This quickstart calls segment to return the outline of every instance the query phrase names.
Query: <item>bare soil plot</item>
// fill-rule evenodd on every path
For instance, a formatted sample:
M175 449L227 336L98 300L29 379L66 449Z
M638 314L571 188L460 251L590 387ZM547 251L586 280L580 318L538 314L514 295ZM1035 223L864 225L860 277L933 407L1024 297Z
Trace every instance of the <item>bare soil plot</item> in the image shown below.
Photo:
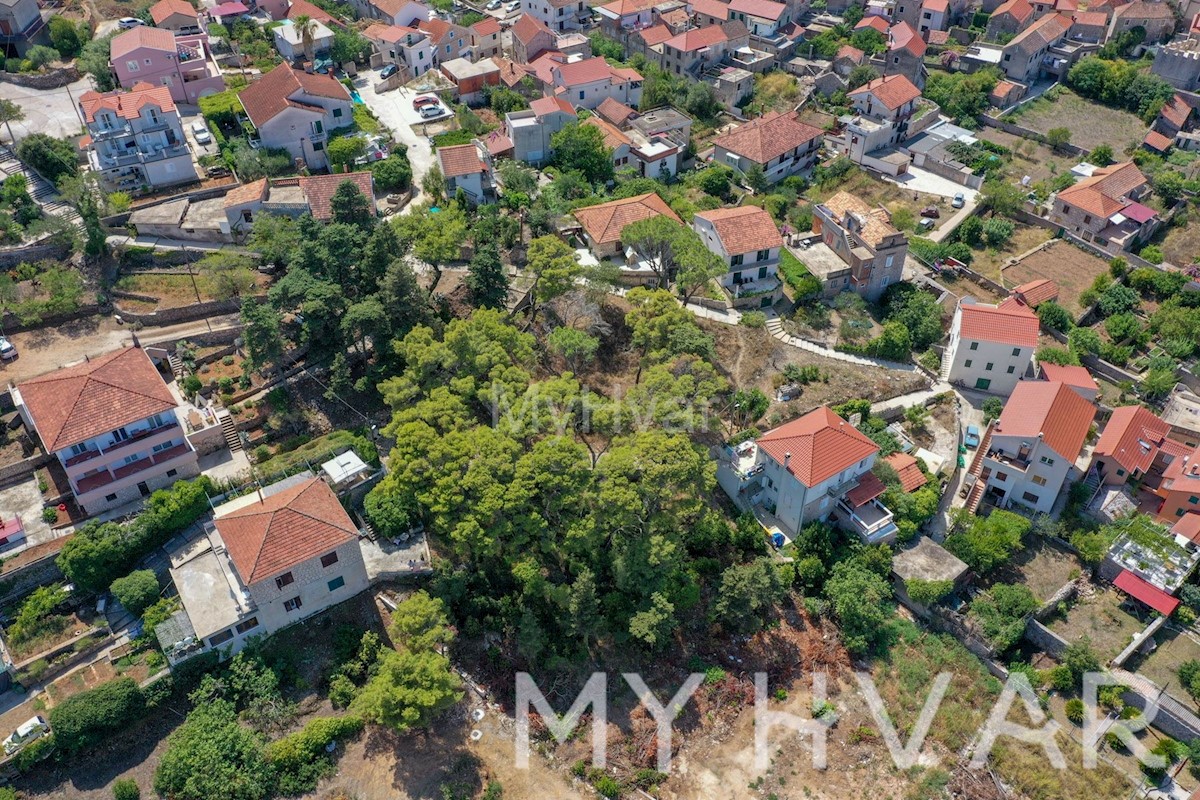
M1014 222L1015 228L1012 238L1002 248L993 248L981 247L972 249L974 258L971 264L971 269L997 282L1002 282L1002 272L1009 261L1048 241L1054 237L1050 230L1039 226Z
M115 289L160 298L156 308L164 309L188 306L197 304L197 291L201 301L225 299L232 296L231 291L236 285L236 293L247 293L265 289L270 283L270 277L247 269L231 270L230 282L219 280L214 273L204 271L196 272L194 286L192 276L185 274L143 273L124 276L117 281ZM130 302L144 306L148 304L117 298L118 305L125 306Z
M1058 616L1048 624L1049 628L1071 644L1086 636L1090 638L1092 647L1102 663L1106 663L1121 652L1130 642L1135 634L1144 629L1144 623L1120 607L1124 596L1116 590L1111 588L1098 590L1090 596L1081 599L1070 608L1066 616Z
M1039 601L1046 602L1061 587L1081 574L1082 566L1075 555L1045 540L1040 539L1018 554L1003 567L996 582L1007 583L1021 583L1028 587Z
M1184 225L1174 225L1170 227L1160 246L1166 261L1177 266L1185 267L1200 261L1200 224L1193 223Z
M1135 114L1093 103L1064 88L1055 100L1038 99L1029 104L1026 111L1010 119L1017 124L1043 134L1053 128L1066 127L1071 131L1071 143L1089 150L1101 144L1110 144L1115 153L1123 153L1131 145L1138 145L1145 136L1147 126Z
M1186 661L1200 660L1200 637L1169 622L1155 636L1156 649L1147 656L1139 656L1129 662L1125 667L1149 679L1161 687L1168 687L1171 694L1183 703L1195 706L1196 702L1181 684L1177 675L1179 667Z
M1014 181L1018 181L1028 175L1032 183L1053 178L1056 174L1069 169L1079 159L1056 153L1050 148L1033 140L1010 134L995 128L982 127L972 134L981 139L1004 146L1013 151L1013 157L1005 169L1005 174Z
M1079 303L1079 295L1090 286L1098 275L1109 272L1108 262L1066 242L1060 241L1023 259L1017 264L1003 269L1003 285L1012 287L1040 278L1054 280L1060 287L1059 303L1077 318L1084 310Z

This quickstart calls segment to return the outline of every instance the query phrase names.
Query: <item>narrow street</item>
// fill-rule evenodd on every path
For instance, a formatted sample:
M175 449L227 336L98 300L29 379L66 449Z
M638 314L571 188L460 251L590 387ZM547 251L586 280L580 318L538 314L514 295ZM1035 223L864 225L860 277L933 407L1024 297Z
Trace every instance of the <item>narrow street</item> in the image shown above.
M414 95L403 88L377 94L374 87L379 83L379 72L375 70L364 70L354 82L364 103L393 134L396 141L407 146L407 156L412 168L413 197L404 210L412 208L424 198L420 183L434 164L434 154L429 138L412 129L401 113L401 103L410 103Z

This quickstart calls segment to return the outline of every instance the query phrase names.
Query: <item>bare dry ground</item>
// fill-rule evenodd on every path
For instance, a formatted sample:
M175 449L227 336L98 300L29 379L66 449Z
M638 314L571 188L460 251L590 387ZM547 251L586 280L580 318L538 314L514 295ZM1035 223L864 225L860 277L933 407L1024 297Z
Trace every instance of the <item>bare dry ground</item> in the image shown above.
M1056 281L1060 288L1059 304L1063 306L1076 317L1084 310L1079 303L1079 295L1090 286L1098 275L1109 272L1108 262L1066 242L1059 241L1029 256L1018 263L1003 270L1003 283L1007 286L1016 286L1035 279L1044 278Z
M1101 144L1110 144L1115 153L1123 153L1131 145L1138 145L1144 137L1147 126L1134 114L1089 101L1068 90L1062 90L1056 100L1048 101L1043 98L1032 102L1026 111L1012 120L1017 124L1044 134L1053 128L1066 127L1071 131L1071 143L1089 150Z

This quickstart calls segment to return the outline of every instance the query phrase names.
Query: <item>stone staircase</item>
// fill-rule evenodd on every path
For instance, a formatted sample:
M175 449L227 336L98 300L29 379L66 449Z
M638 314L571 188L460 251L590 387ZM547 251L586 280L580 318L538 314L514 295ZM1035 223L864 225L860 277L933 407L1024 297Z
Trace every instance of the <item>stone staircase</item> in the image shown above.
M224 437L231 452L235 452L243 449L241 437L229 411L225 409L222 409L217 412L217 416L223 431Z
M983 466L984 458L989 448L992 435L992 425L988 425L982 437L971 464L968 474L975 476L976 480L969 493L965 507L969 514L974 514L981 503L986 487L986 481L980 479Z
M943 351L939 372L939 381L949 383L949 377L952 365L951 350L948 348Z
M0 171L6 177L18 174L25 176L29 193L42 209L45 214L58 217L78 228L82 228L82 220L74 207L62 200L54 186L23 164L11 149L5 146L0 146Z
M167 355L169 365L176 380L181 381L184 376L184 365L181 359L173 352Z
M1090 505L1100 490L1102 483L1102 478L1099 472L1098 465L1093 463L1090 468L1083 482L1088 491L1088 500L1084 503L1084 507Z

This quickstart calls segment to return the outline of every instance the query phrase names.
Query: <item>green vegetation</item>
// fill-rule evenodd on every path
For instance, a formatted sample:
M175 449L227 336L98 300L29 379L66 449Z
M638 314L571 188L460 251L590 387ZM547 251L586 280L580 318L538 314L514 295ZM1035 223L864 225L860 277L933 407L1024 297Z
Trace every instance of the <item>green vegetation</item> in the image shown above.
M1067 76L1067 84L1080 95L1107 105L1132 112L1148 123L1152 121L1164 103L1174 95L1175 89L1162 78L1142 70L1133 62L1106 59L1098 56L1086 56L1071 68Z
M151 570L138 570L114 581L111 586L111 591L114 596L129 613L136 617L140 617L144 611L156 602L159 597L159 586L155 573Z
M1012 512L996 510L984 518L965 514L961 509L954 512L950 532L945 542L945 548L964 561L980 575L986 575L1007 561L1020 546L1023 538L1031 526L1030 521Z
M971 603L970 614L980 625L984 637L1001 653L1013 648L1021 639L1024 633L1026 616L1039 607L1038 601L1028 587L1021 585L996 584L986 594L978 597Z
M798 301L813 297L821 292L821 282L786 248L782 248L780 256L779 272L785 282L792 290L794 298Z
M121 677L67 698L50 710L49 719L57 745L67 752L73 752L94 746L104 741L109 734L117 733L142 717L145 710L145 701L142 691L132 678Z

